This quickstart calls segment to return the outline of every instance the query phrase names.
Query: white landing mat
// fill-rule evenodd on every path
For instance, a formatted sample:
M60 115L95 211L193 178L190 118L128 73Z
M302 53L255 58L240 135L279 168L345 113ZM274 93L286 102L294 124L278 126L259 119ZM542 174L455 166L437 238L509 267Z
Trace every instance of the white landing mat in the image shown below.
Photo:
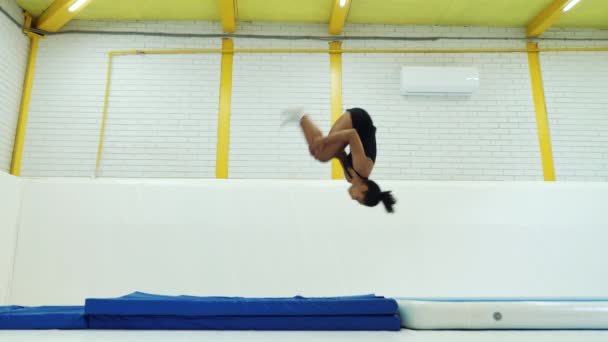
M546 329L550 330L581 329L608 329L608 301L576 300L565 301L561 300L524 300L505 301L479 300L410 300L398 299L400 316L404 328L421 330L500 329Z

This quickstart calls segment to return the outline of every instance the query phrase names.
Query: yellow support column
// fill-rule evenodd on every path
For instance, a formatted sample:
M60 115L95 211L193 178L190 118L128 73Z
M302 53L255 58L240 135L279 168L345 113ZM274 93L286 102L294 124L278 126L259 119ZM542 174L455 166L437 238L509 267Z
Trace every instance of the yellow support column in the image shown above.
M218 116L217 150L216 163L216 178L228 178L229 150L230 128L231 101L232 87L232 73L234 49L233 40L226 38L222 40L221 78L220 83L219 111Z
M21 172L21 165L28 118L29 108L34 77L35 68L37 53L39 39L43 38L35 33L26 32L30 39L30 46L23 87L18 120L16 131L11 164L10 173L15 176L19 176ZM25 24L26 29L30 27L32 19L30 15L26 13Z
M555 174L550 135L544 92L540 63L538 48L537 43L527 43L528 53L528 57L531 81L536 114L536 118L544 179L546 181L555 181Z
M331 124L334 124L342 114L342 55L341 48L342 42L338 41L330 43L330 74L331 83L330 87L331 91ZM339 161L334 158L331 163L332 169L331 176L332 174L332 179L344 179L342 168Z

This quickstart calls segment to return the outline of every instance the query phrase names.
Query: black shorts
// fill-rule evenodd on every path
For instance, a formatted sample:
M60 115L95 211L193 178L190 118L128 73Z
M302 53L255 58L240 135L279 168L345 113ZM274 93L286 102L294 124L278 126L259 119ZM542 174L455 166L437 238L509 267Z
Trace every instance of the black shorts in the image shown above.
M350 114L353 127L357 132L362 142L363 146L365 152L367 157L371 159L375 162L377 150L376 149L376 140L375 136L376 132L376 128L373 124L373 122L369 114L364 110L360 108L353 108L347 110Z

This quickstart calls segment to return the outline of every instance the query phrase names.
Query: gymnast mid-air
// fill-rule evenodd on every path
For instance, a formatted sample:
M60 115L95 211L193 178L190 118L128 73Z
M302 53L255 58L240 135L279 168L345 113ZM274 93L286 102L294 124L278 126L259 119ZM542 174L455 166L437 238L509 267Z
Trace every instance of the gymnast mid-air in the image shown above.
M381 202L390 214L394 211L393 207L396 202L390 191L381 191L377 183L369 179L376 160L376 129L369 114L361 108L352 108L345 111L335 123L327 136L324 136L320 129L314 124L307 113L301 107L285 109L282 114L282 126L292 122L298 122L303 132L309 147L309 151L314 158L322 162L327 162L334 158L339 160L344 171L345 178L351 185L348 191L352 199L363 205L372 207ZM346 154L345 149L349 145L350 152Z

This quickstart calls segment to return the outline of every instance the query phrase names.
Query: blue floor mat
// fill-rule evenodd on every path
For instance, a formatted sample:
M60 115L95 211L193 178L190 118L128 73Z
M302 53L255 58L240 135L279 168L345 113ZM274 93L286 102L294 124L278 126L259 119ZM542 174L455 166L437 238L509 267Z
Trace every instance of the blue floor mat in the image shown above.
M89 317L89 328L94 329L124 329L147 330L307 330L330 331L400 331L400 320L397 315L375 316L302 316L280 317L258 317L254 316L238 317L213 317L153 316L117 316L95 315Z
M14 306L0 307L0 329L144 329L167 330L341 330L396 331L400 329L397 301L373 295L321 298L306 298L302 297L284 298L203 297L154 295L137 292L123 297L104 299L87 299L85 306L62 306L28 307Z
M372 295L323 298L307 298L303 297L283 298L258 298L224 297L165 296L136 292L123 297L104 299L86 299L85 314L92 315L152 315L175 316L313 316L392 315L397 313L398 307L396 300Z
M5 330L22 330L45 329L86 329L87 327L83 306L53 306L33 307L11 306L2 306L0 309L0 329Z

